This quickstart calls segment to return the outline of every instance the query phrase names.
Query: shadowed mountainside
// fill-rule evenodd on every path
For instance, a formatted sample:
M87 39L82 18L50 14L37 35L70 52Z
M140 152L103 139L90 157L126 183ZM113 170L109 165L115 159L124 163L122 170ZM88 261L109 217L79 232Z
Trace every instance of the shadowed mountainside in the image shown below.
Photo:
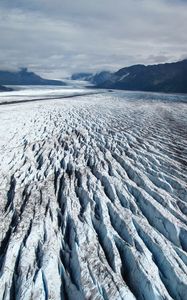
M111 77L106 81L100 84L99 83L99 87L119 89L135 90L146 91L163 92L180 93L187 93L187 60L185 60L180 62L146 66L142 65L137 65L121 69L115 73L111 75Z
M45 79L41 77L33 72L28 71L27 68L23 68L20 70L15 72L9 71L0 71L0 84L3 85L67 85L63 82L58 80L53 80Z
M112 89L148 91L157 92L180 93L187 93L187 60L183 60L178 62L154 65L150 65L146 66L141 64L123 68L114 73L112 73L105 71L89 76L85 80L89 81L99 88L107 88Z
M9 91L13 90L10 88L8 88L4 86L0 85L0 92Z

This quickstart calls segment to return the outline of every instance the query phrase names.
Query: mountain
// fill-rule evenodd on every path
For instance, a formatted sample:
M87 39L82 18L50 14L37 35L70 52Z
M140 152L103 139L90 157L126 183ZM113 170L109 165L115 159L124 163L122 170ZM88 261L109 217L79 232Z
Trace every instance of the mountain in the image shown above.
M111 72L106 71L102 71L95 74L91 73L74 73L71 77L72 80L81 80L88 81L93 84L95 85L99 85L108 80L109 80L112 74Z
M187 93L187 60L183 60L178 62L154 65L147 65L149 66L141 65L136 65L128 67L123 68L116 72L110 75L108 79L96 85L100 88L107 88L127 90L151 91L156 92L186 93Z
M13 90L10 88L8 88L4 86L0 85L0 92L9 91Z
M103 72L97 73L94 75L92 77L90 81L92 81L90 82L96 85L99 85L109 80L110 80L112 73L107 71L101 71Z
M45 79L41 77L33 72L28 71L28 69L27 68L23 68L20 70L15 72L9 71L0 71L0 84L5 85L66 85L64 82L56 80L53 80Z
M90 81L91 77L92 79L93 74L91 73L79 72L81 73L76 73L72 74L71 79L72 80L77 80Z
M104 82L110 79L112 73L107 71L102 71L95 74L91 73L74 73L71 77L72 80L81 80L88 81L93 84L96 85L102 84Z

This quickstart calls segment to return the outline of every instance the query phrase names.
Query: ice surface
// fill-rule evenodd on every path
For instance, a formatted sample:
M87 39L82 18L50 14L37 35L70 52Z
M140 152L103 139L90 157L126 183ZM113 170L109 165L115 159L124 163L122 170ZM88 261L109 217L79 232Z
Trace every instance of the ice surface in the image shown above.
M96 94L97 92L96 90L92 89L87 89L83 86L75 87L69 85L68 87L68 85L63 87L61 86L10 86L15 90L12 92L1 92L0 95L0 105L17 103L24 102L32 102L38 100L62 99L63 98L76 96L83 95Z
M0 105L0 243L0 299L68 299L72 300L93 299L115 300L147 299L186 299L187 291L187 106L186 96L143 93L116 92L63 99L4 105ZM58 97L62 91L50 91L27 92L28 98L48 94ZM17 98L15 92L5 97L13 101ZM19 90L18 97L24 99L25 91L21 97ZM1 93L1 102L4 102L4 97Z

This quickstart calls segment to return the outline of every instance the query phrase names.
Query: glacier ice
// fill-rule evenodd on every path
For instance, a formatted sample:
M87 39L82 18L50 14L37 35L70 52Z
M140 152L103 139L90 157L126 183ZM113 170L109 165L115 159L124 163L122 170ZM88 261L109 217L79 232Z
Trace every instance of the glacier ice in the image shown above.
M174 96L157 95L136 93L115 92L83 96L73 98L4 105L1 105L0 140L0 270L0 299L6 300L13 299L68 299L72 300L93 299L128 299L170 299L185 300L187 293L187 169L187 103Z

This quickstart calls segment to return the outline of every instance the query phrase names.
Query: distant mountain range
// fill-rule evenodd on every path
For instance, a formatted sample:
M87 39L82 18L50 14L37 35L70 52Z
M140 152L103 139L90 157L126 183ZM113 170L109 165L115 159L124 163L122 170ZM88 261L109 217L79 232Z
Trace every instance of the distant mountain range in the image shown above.
M41 77L33 72L28 71L27 68L23 68L20 70L15 72L11 71L0 71L0 85L66 85L64 82L56 80L53 80L45 79Z
M95 74L91 73L86 73L82 72L80 73L76 73L71 76L71 80L80 80L87 81L95 85L98 85L106 81L111 77L112 73L107 71L103 71Z
M158 92L179 93L187 93L187 60L180 61L178 62L144 66L146 65L136 65L128 67L123 68L113 73L107 72L103 72L91 75L84 79L87 80L94 84L96 88L101 88L114 89L148 91Z
M0 85L0 92L9 91L13 90L10 88L8 88L4 86Z
M71 80L77 80L90 81L90 79L91 79L93 75L92 73L81 72L79 73L75 73L71 76Z

